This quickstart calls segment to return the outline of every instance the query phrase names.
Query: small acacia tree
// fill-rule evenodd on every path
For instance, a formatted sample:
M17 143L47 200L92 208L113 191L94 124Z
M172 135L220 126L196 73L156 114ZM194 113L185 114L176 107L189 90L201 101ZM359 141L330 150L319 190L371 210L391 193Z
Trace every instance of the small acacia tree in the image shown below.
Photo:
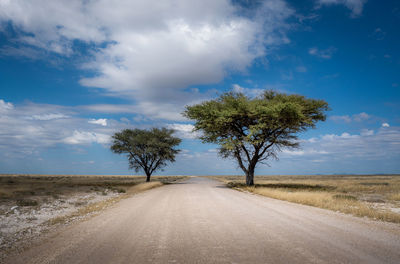
M203 132L200 138L205 143L215 143L220 145L219 153L223 158L231 157L237 160L239 167L246 173L246 186L254 185L254 174L256 166L259 162L263 163L269 158L277 158L277 152L283 148L297 148L298 144L296 133L304 131L309 128L314 128L317 121L323 121L327 118L324 113L328 108L328 104L322 100L308 99L300 95L289 95L272 91L266 91L262 96L252 99L241 93L225 93L217 99L208 101L192 106L187 106L183 115L195 121L194 130Z
M142 168L146 175L146 180L148 183L153 172L166 166L168 162L175 162L175 156L180 150L173 148L180 144L181 139L173 136L174 130L163 128L159 129L157 128L153 128L149 130L135 129L126 129L114 134L111 149L114 153L123 154L127 154L129 162L130 168L135 169L136 173Z

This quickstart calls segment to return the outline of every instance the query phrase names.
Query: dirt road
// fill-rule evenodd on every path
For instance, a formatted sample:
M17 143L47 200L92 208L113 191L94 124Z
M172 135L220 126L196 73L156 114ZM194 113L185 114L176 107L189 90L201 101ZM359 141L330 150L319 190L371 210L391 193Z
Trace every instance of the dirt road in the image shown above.
M170 185L142 193L122 201L112 208L89 220L66 228L60 232L50 235L43 241L17 256L9 258L6 263L127 263L400 263L400 226L361 219L324 210L271 199L227 189L220 183L204 178L194 177L182 183Z

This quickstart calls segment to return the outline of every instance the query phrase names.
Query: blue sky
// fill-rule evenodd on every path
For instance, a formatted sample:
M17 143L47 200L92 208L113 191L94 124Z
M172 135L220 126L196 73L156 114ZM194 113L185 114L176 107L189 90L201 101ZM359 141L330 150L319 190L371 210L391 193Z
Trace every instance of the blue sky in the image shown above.
M265 1L192 0L148 1L117 1L111 6L104 0L93 1L73 0L46 1L0 0L0 173L89 174L131 174L125 157L109 152L110 135L124 128L170 127L176 130L178 136L183 138L182 151L176 162L157 174L242 174L233 161L219 158L215 146L202 144L191 131L192 123L181 116L184 106L215 98L221 93L232 90L255 96L267 88L282 92L303 94L308 97L327 100L331 108L326 122L318 124L316 129L301 134L301 150L282 150L278 160L258 167L255 174L396 173L400 173L400 33L400 3L396 1L353 0Z

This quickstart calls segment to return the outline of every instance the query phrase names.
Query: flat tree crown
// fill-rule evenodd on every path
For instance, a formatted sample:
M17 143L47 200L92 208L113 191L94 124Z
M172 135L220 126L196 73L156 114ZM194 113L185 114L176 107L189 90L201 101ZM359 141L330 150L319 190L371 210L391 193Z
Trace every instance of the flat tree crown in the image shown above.
M162 168L167 165L167 162L175 162L175 155L179 153L180 150L174 148L181 143L181 139L173 136L174 130L163 128L159 129L157 128L153 128L149 130L139 129L125 129L120 132L115 133L113 137L113 142L111 149L114 153L123 154L127 154L130 166L138 172L142 168L149 177L155 170Z
M279 139L279 143L291 145L296 137L294 133L304 131L308 128L314 128L317 121L325 121L326 117L324 111L328 110L328 104L322 100L308 99L300 95L289 95L272 91L266 91L262 96L252 99L241 93L228 93L224 94L217 99L204 102L200 104L186 107L185 116L196 121L194 130L204 132L200 138L205 142L223 144L228 148L231 143L238 144L241 142L255 144L260 144L266 141L275 141Z
M220 144L220 154L224 157L230 156L237 159L241 168L247 173L253 172L257 162L265 160L269 157L276 157L276 152L283 147L293 148L298 146L297 133L304 131L309 128L314 128L317 122L326 120L325 111L329 109L327 102L321 100L309 99L299 95L279 93L274 91L265 91L260 97L250 98L242 93L231 92L223 94L219 98L191 106L187 106L183 114L186 117L195 121L194 130L201 131L200 139L206 143Z

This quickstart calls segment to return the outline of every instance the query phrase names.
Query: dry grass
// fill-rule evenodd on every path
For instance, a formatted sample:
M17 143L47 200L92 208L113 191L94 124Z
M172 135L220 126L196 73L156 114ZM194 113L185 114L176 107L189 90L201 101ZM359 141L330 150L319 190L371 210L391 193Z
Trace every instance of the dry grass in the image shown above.
M101 193L107 191L111 191L120 193L124 193L133 186L145 182L145 177L141 176L99 176L51 175L0 175L0 203L12 200L16 201L22 199L31 199L36 200L39 204L42 199L52 198L56 199L62 196L68 195L79 192L96 192ZM178 181L184 178L183 176L153 176L152 181L160 182L164 184Z
M396 201L400 201L400 193L394 193L396 194L392 194L390 197L390 199Z
M51 220L51 223L57 223L65 221L72 217L75 217L99 211L120 200L136 193L160 186L164 184L169 184L187 178L183 176L152 176L152 182L145 183L145 177L141 176L99 176L51 175L0 175L0 205L12 206L16 205L34 209L42 204L49 203L48 201L63 200L74 195L82 195L94 192L101 195L107 196L110 192L119 194L118 196L106 199L100 202L87 204L87 201L79 201L74 204L77 210L71 215L56 218ZM0 211L1 214L7 211Z
M369 217L375 219L391 222L400 223L400 183L400 175L325 175L311 176L304 175L300 176L259 176L255 178L256 185L253 187L247 187L244 183L244 177L232 176L213 176L212 178L225 182L229 187L240 190L246 191L273 198L327 209L362 217Z

